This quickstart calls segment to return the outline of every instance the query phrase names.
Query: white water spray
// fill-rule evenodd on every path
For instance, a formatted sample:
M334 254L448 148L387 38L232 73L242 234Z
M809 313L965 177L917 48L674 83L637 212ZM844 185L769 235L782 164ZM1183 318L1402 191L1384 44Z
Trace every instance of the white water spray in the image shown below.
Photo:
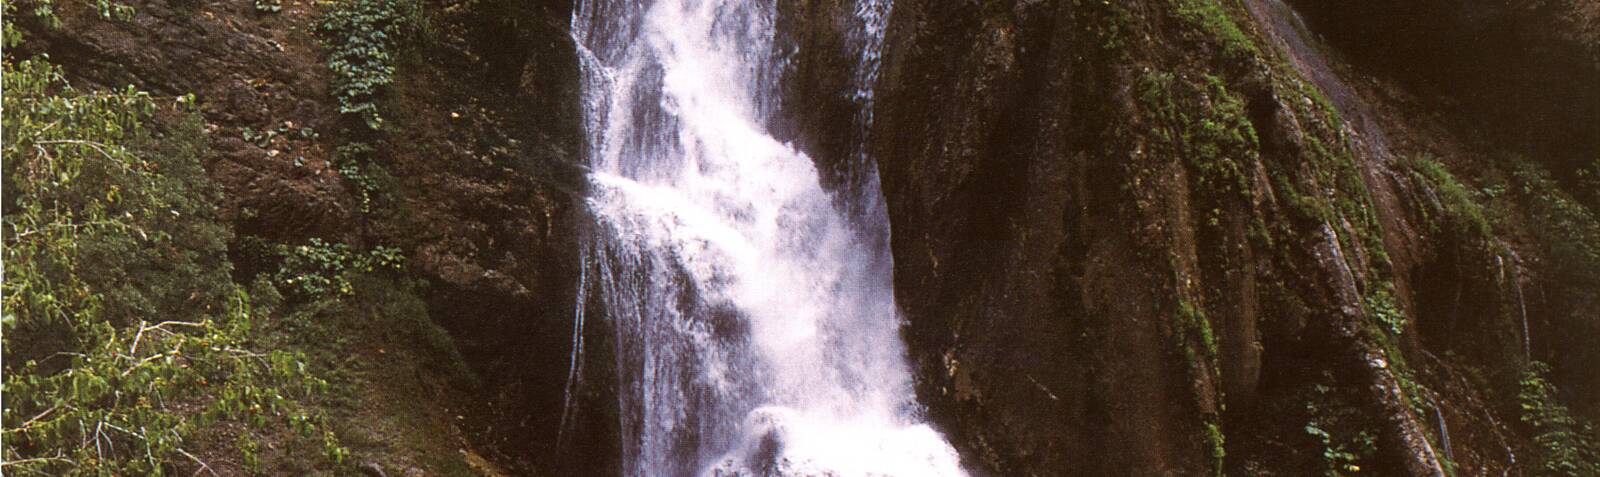
M624 476L962 476L957 454L919 415L899 333L900 322L893 298L883 213L847 214L821 186L811 159L764 132L775 106L778 70L772 51L774 6L751 0L581 1L572 22L579 43L592 189L588 204L598 224L590 254L606 315L615 325ZM865 82L875 78L886 2L857 7L867 26ZM874 175L841 201L882 200ZM878 210L876 205L845 204L853 209Z

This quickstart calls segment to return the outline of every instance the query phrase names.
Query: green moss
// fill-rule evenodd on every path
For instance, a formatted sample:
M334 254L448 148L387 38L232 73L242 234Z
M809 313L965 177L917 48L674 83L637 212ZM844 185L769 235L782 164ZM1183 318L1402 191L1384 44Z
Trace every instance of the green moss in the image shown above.
M1209 39L1220 47L1225 58L1232 60L1242 60L1260 58L1261 52L1252 39L1244 33L1225 8L1216 0L1169 0L1169 5L1173 7L1179 19L1207 35Z
M418 364L453 380L464 388L476 386L476 378L459 352L453 337L429 316L426 305L420 296L415 283L401 279L370 273L364 273L351 279L360 293L356 300L359 314L366 314L388 343L399 349L412 350L418 353Z
M1480 204L1479 194L1460 183L1441 162L1425 157L1411 157L1402 162L1414 180L1428 188L1437 203L1425 204L1424 212L1431 228L1438 232L1444 224L1450 226L1458 233L1477 238L1488 238L1493 236L1493 230L1486 208Z
M1191 382L1195 384L1197 406L1203 398L1198 393L1209 391L1199 386L1201 382L1209 381L1219 374L1219 355L1216 341L1210 324L1203 311L1187 300L1180 300L1172 324L1172 343L1184 361L1186 371ZM1199 409L1206 448L1217 476L1223 474L1225 451L1224 436L1220 427L1218 410Z
M1149 72L1140 77L1136 86L1137 100L1150 126L1149 158L1180 158L1191 170L1203 200L1199 205L1210 212L1205 218L1208 224L1217 225L1221 218L1223 202L1234 199L1247 200L1251 192L1246 167L1258 160L1259 145L1256 133L1246 114L1243 101L1231 93L1220 78L1203 74L1198 81L1188 81L1171 73Z
M1217 344L1210 324L1203 311L1185 300L1180 302L1177 320L1182 334L1179 338L1187 340L1191 338L1198 339L1203 347L1205 362L1215 368L1218 354Z
M1214 475L1220 476L1225 475L1224 469L1226 452L1225 447L1225 439L1220 426L1215 422L1208 422L1204 424L1206 428L1205 439L1213 464Z
M1134 37L1137 26L1134 17L1121 2L1111 2L1091 0L1073 0L1073 10L1083 21L1084 29L1096 39L1101 53L1125 59L1129 56L1128 41Z
M1309 110L1301 110L1301 114L1317 117L1329 125L1335 125L1342 124L1342 116L1337 108L1327 96L1317 87L1295 76L1285 76L1277 83L1280 94L1286 94L1286 98L1300 97L1310 100L1315 107ZM1295 67L1286 62L1280 62L1275 66L1278 71L1286 73L1296 71Z
M329 384L328 398L320 403L344 455L373 461L389 468L419 467L443 475L473 475L451 440L439 440L436 436L452 434L456 416L446 413L450 406L418 397L476 388L479 384L447 332L433 322L415 284L401 274L363 271L349 273L350 293L320 295L287 305L287 312L261 338L275 348L304 350ZM294 465L292 456L277 456L277 470Z

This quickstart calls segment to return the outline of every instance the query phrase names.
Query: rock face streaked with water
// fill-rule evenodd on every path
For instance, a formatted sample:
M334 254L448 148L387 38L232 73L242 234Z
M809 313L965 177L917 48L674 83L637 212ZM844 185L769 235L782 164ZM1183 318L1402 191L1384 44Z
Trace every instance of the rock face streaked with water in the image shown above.
M957 453L919 415L899 333L901 323L893 297L888 253L875 175L865 171L852 193L834 196L823 189L811 158L764 132L776 105L779 64L772 48L774 6L754 1L664 0L641 3L583 1L572 21L580 49L592 190L588 204L597 222L588 256L607 315L616 325L623 475L962 476ZM881 36L886 4L862 5L863 34ZM868 95L877 53L875 40L864 42L861 95Z

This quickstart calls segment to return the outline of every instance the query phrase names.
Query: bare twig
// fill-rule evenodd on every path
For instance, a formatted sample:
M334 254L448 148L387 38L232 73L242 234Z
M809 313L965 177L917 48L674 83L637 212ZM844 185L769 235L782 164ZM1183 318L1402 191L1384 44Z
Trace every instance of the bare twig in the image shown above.
M193 476L198 476L201 471L205 471L214 476L218 475L209 465L192 454L181 448L177 448L176 451L193 461L201 467L196 470Z
M104 421L100 421L97 425L93 435L97 459L104 462L105 458L101 446L101 438L104 434L103 429Z
M37 145L48 144L67 144L87 146L97 151L108 160L118 164L124 169L130 169L128 165L118 160L107 150L110 146L105 144L93 141L69 139L63 139L59 140L41 140L35 142L37 148L42 152L44 149Z
M167 321L164 321L150 326L152 328L158 328L170 325L177 326L202 327L208 326L202 322Z
M166 353L157 353L145 358L124 370L121 376L124 377L128 376L131 372L149 362L163 357L167 355Z
M35 458L30 458L7 461L0 461L0 467L40 462L57 461L68 461L70 460L63 457L33 457Z
M21 424L15 430L27 429L29 427L35 422L47 416L60 408L61 404L57 404Z
M1040 382L1034 378L1030 373L1025 375L1036 387L1042 391L1051 399L1055 401L1060 401L1059 397Z
M142 338L143 333L147 328L142 322L136 335L135 338L130 346L128 353L131 356L136 354L138 346Z

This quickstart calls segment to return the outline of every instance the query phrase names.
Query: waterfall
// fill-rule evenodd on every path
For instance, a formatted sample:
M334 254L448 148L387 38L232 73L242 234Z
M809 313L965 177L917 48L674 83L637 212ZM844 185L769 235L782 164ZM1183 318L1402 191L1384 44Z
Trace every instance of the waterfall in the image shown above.
M853 192L835 197L823 189L811 158L770 136L765 129L775 111L779 67L773 53L774 5L754 0L581 0L571 23L580 59L591 191L586 203L596 223L586 255L605 316L614 326L623 475L634 476L963 476L956 453L919 415L899 333L901 322L893 297L884 217L876 175L866 171ZM880 1L856 8L867 27L862 56L873 61L856 93L869 95L888 4Z
M1525 360L1531 360L1531 338L1524 295L1520 277L1521 273L1520 258L1511 247L1501 245L1511 257L1512 273L1509 279L1516 294L1518 302L1518 312L1520 320L1521 330L1520 335L1523 355ZM1496 255L1495 259L1501 283L1507 280L1505 270L1505 258L1501 255Z
M581 368L583 363L585 343L584 336L584 326L587 316L586 312L589 286L588 277L589 267L580 267L577 287L571 341L571 352L569 358L569 369L564 390L562 413L558 429L557 443L561 448L566 446L576 424L573 415L577 408L575 393L581 382L582 377ZM589 252L585 246L579 253L580 263L588 261Z
M1448 423L1443 414L1442 409L1435 396L1430 395L1429 400L1435 416L1434 416L1438 425L1439 439L1439 447L1442 448L1446 458L1451 459L1455 459L1449 431Z
M1521 326L1522 349L1525 360L1531 360L1531 338L1529 326L1525 299L1521 282L1521 260L1514 250L1507 248L1508 253L1512 256L1512 269L1513 271L1511 279L1518 299L1518 309Z

